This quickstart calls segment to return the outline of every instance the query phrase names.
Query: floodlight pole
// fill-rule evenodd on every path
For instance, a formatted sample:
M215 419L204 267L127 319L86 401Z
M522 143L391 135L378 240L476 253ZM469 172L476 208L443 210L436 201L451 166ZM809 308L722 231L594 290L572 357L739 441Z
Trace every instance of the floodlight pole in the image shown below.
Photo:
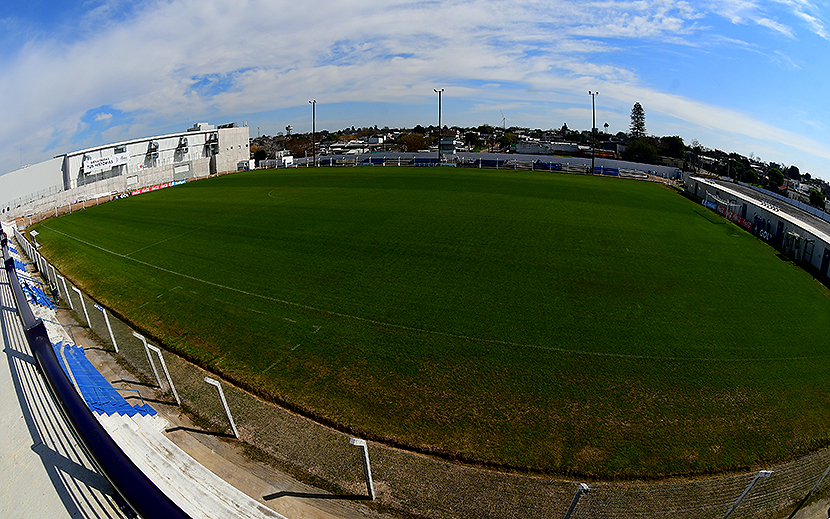
M438 133L438 149L437 147L438 155L438 161L440 165L441 159L441 143L442 127L441 116L442 104L441 99L444 88L439 89L433 89L438 95L439 118Z
M763 477L770 477L773 472L769 470L762 470L758 472L758 473L741 495L728 511L725 514L721 519L727 519L734 511L743 500L749 493L753 488L759 479Z
M107 327L116 353L120 352L119 351L108 317L107 313L105 308L96 303L94 307L102 312L105 322Z
M210 384L216 387L219 393L220 398L229 421L235 436L238 440L239 434L225 398L223 390L220 382L216 380L209 377L205 377L204 379L206 383Z
M316 162L316 149L315 144L316 122L316 100L310 100L309 102L312 106L312 149L314 166L316 167L317 163Z
M596 131L595 99L599 92L588 91L588 93L592 98L592 160L591 175L595 174L595 153Z

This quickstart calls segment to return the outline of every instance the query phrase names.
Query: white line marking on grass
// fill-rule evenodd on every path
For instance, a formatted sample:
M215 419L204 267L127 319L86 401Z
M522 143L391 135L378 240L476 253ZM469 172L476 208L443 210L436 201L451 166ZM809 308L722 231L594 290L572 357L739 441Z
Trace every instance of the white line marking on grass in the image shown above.
M292 323L296 323L296 321L288 318L283 318L283 319Z
M320 326L314 325L313 326L315 329L313 333L316 334L321 328Z
M182 236L207 227L208 226L204 226L198 228L185 231L177 235L169 237L164 239L140 248L130 252L124 256L128 256L142 251L156 246L166 242Z
M262 375L274 367L279 361L275 361L275 362L271 364L271 365L261 372Z
M249 310L252 311L252 312L264 315L266 315L266 313L252 308Z
M296 346L291 349L291 351L295 351L297 348L301 346L301 344L297 344Z
M596 352L549 346L521 343L497 339L488 339L447 332L426 329L385 322L323 309L299 303L254 293L241 289L201 279L191 275L175 271L115 252L44 225L45 228L69 238L112 255L126 259L151 268L187 279L259 299L332 316L343 318L387 328L426 334L480 343L564 353L571 355L642 360L658 360L708 362L753 362L776 361L797 361L830 358L830 356L798 357L771 357L727 358L660 356L627 354L606 352Z

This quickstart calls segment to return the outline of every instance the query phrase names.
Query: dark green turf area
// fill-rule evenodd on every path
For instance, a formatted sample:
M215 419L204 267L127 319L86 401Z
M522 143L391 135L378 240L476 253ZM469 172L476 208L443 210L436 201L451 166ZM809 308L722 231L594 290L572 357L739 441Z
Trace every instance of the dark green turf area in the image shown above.
M626 477L719 472L785 459L829 443L830 292L801 269L779 258L768 245L660 184L560 174L469 169L371 167L247 172L196 182L98 206L36 226L45 256L95 297L168 346L257 391L363 435L457 458L561 474Z

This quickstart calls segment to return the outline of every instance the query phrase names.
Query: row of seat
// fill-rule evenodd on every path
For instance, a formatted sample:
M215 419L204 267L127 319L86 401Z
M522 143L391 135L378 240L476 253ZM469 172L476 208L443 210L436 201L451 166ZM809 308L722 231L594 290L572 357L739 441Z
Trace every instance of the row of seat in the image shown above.
M147 403L136 406L131 405L100 373L87 358L82 347L70 344L63 345L62 341L57 344L53 344L57 357L67 375L71 372L70 379L74 378L76 384L88 406L94 412L109 415L116 413L129 416L140 415L154 416L158 413ZM64 364L64 355L66 360Z
M30 284L26 281L22 281L21 286L25 295L30 302L46 307L52 310L56 308L55 302L48 296L47 296L39 286L34 284Z

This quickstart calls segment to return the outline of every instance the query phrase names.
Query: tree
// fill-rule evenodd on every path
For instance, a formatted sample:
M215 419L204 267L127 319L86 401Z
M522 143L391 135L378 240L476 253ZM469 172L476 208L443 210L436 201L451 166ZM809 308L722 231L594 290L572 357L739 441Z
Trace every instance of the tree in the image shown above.
M787 169L786 173L788 178L795 180L800 180L800 171L798 167L794 165L792 165Z
M683 140L680 136L665 136L660 138L659 145L659 150L663 155L674 158L680 159L684 159L685 147Z
M404 147L405 151L410 152L416 152L426 148L426 142L423 133L411 133L402 136L398 139L398 143Z
M644 139L639 139L631 142L626 146L626 150L623 154L623 159L629 161L643 163L656 163L658 159L658 153L656 147L651 144Z
M481 142L477 133L471 132L467 132L464 137L465 144L469 145L472 149L481 148Z
M777 168L770 168L767 172L767 176L769 180L769 186L774 189L776 189L781 186L784 182L784 176L782 172Z
M257 166L262 161L268 158L268 153L265 148L254 145L250 146L250 151L252 152L253 158L256 162Z
M629 139L638 139L646 136L645 113L640 103L636 102L632 109L630 118L631 120L630 124Z
M810 205L818 208L824 211L825 207L825 202L824 197L822 193L815 189L810 189L809 196L809 201Z

